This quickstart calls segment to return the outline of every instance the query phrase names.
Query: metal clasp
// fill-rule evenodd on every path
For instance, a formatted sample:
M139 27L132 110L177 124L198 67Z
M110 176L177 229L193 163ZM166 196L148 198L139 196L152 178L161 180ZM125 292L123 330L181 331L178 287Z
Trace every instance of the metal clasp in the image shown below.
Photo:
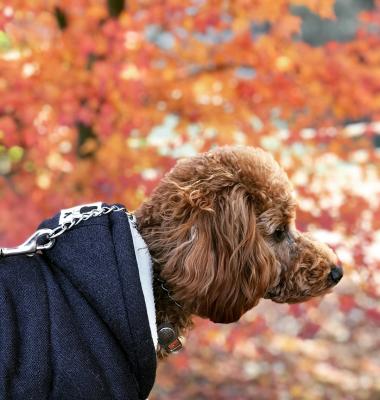
M49 236L53 231L50 229L40 229L34 233L22 244L16 247L8 248L0 248L0 257L12 256L25 254L30 256L34 255L37 251L42 250L50 249L55 243L55 239L51 239ZM45 242L41 243L43 238L45 238Z
M166 351L170 353L178 351L182 349L183 347L182 343L177 334L174 328L171 323L166 322L159 325L157 330L158 338L158 342Z

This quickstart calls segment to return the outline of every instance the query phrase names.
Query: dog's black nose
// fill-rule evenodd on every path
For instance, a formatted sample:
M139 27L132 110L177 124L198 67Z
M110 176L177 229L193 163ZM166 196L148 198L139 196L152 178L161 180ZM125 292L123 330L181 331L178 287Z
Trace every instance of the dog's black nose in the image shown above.
M343 271L342 267L338 266L333 266L329 275L332 281L336 284L340 281L343 276Z

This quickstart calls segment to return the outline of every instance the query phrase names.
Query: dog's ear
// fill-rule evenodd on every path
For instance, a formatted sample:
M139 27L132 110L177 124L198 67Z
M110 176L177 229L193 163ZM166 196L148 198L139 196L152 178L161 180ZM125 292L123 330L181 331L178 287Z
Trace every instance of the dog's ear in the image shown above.
M162 275L169 285L175 288L174 296L178 301L191 307L191 312L210 319L215 322L226 323L237 321L243 313L255 306L268 289L274 278L274 257L270 249L263 239L256 225L254 203L243 186L236 184L223 190L211 199L203 196L192 200L190 217L185 224L180 224L176 230L174 239L178 245L174 247L166 265L162 271Z

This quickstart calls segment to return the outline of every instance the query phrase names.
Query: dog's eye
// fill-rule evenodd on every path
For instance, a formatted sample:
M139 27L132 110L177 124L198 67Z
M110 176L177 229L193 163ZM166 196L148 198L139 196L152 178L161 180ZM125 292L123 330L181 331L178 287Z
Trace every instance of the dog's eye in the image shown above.
M273 235L272 235L275 240L279 242L285 239L286 235L286 227L282 226L280 227L278 227L273 233Z

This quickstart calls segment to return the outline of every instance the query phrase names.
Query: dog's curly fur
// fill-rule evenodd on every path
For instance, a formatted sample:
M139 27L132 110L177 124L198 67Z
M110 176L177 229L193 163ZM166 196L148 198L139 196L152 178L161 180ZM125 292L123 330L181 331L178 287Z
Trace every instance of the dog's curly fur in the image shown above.
M223 323L236 321L264 297L280 303L292 303L304 301L328 292L335 284L330 275L332 268L338 264L337 258L331 249L297 230L295 226L295 200L292 194L292 188L287 176L270 154L257 148L231 146L220 148L188 159L180 160L162 180L150 198L136 212L138 229L146 242L154 263L154 274L165 282L173 297L184 309L179 308L156 281L154 290L158 323L169 321L174 325L179 336L192 326L191 318L193 314Z

